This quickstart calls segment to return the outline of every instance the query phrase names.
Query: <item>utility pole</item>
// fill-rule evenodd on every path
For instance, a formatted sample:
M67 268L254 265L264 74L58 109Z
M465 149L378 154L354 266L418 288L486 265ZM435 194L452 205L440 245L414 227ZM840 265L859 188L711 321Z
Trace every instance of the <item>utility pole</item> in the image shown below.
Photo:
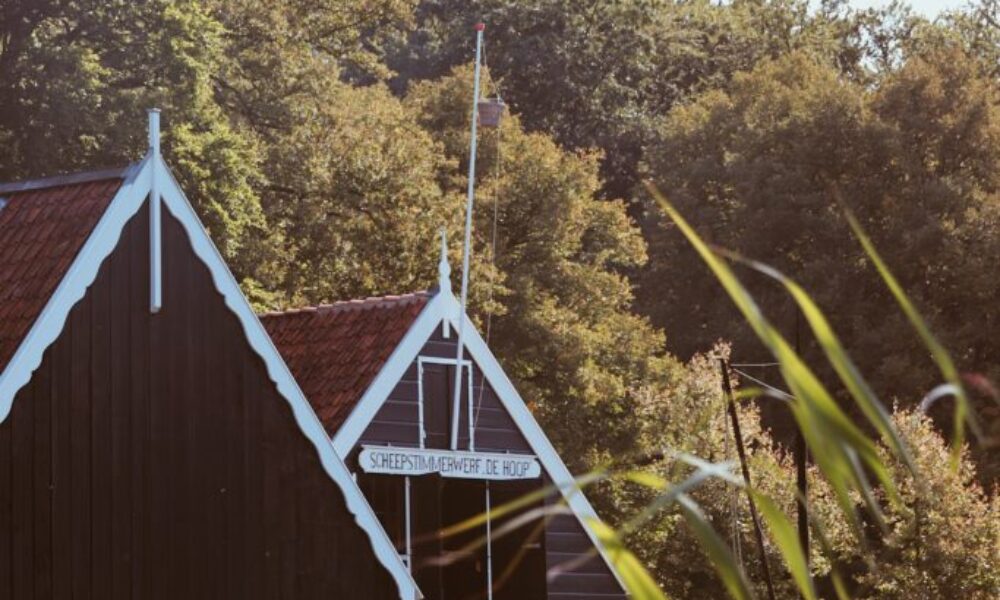
M796 434L794 454L796 466L796 473L798 498L797 507L797 520L799 541L804 553L807 569L810 565L809 518L808 513L808 486L807 477L808 449L801 429L796 426ZM800 354L800 311L796 310L795 327L795 348L796 354Z
M758 546L760 559L767 586L769 600L776 600L775 592L768 564L761 524L752 495L752 485L741 430L730 379L728 361L720 357L720 365L722 385L727 402L727 408L731 421L738 455L743 477L756 539Z

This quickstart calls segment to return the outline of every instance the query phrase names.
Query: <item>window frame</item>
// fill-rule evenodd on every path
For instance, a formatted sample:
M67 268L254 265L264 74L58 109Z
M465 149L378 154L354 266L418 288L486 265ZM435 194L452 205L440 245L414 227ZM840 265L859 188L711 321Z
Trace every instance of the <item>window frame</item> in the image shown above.
M424 364L432 364L456 367L457 359L418 355L417 359L418 407L418 440L419 448L424 449L427 435L424 419ZM475 425L473 421L474 369L472 360L464 358L461 362L461 368L467 372L467 386L468 396L466 405L469 446L468 451L475 451ZM459 448L452 448L452 450L459 450ZM449 402L454 401L449 398ZM451 423L448 423L450 429Z

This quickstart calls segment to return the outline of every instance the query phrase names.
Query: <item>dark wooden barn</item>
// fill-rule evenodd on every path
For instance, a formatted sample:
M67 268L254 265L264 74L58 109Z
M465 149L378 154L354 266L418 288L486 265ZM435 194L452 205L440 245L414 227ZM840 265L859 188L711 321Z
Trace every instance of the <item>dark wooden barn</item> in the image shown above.
M414 581L232 277L159 154L155 113L149 153L141 163L123 169L0 186L0 598L85 598L359 599L418 598Z
M473 325L466 317L464 327L461 389L457 412L454 397L458 321L462 308L450 290L449 269L443 252L438 285L435 291L354 301L262 315L264 324L326 428L340 456L345 459L426 597L437 600L476 598L499 600L587 599L623 599L627 596L605 552L587 522L597 516L583 494L574 488L571 475ZM449 527L532 493L549 489L534 502L454 535L442 535Z

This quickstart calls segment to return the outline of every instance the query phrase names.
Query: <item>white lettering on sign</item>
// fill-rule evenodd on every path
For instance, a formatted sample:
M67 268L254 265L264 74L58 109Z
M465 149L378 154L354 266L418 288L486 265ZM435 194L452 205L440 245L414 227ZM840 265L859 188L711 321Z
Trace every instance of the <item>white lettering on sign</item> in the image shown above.
M359 456L359 462L362 470L367 473L378 474L417 476L435 473L448 478L495 480L535 479L541 475L541 466L534 456L527 455L441 450L396 447L364 446Z

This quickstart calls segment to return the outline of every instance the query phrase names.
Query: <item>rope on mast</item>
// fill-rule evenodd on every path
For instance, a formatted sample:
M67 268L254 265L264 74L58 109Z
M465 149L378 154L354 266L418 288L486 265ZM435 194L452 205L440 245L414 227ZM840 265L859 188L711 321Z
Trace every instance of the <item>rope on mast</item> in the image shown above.
M486 315L485 341L489 348L491 339L493 311L492 306L495 296L495 290L498 219L498 203L501 192L502 181L502 119L496 128L497 135L496 140L496 154L494 170L493 210L490 249L490 280L488 290L488 301ZM480 386L473 423L473 430L477 426L486 387L486 382L484 377ZM494 82L494 86L498 99L501 95L498 82ZM483 51L483 65L487 67L486 50L484 42Z

